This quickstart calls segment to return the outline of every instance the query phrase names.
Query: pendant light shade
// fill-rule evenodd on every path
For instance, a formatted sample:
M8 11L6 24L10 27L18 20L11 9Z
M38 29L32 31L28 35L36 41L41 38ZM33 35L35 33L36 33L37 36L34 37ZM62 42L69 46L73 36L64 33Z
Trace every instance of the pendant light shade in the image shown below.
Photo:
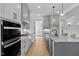
M63 16L63 13L59 14L62 16Z
M54 10L55 6L53 6L53 23L55 21L54 14Z
M61 4L62 8L62 13L61 11L60 15L63 16L63 3Z

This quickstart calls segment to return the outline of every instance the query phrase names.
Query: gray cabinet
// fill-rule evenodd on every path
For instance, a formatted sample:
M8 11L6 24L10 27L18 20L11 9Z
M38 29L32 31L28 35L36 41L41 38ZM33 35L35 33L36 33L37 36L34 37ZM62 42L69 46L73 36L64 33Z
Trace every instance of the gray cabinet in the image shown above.
M49 34L44 34L45 44L46 42L47 47L49 47Z
M57 56L79 56L79 42L55 42L54 45L54 55Z
M2 17L10 20L13 21L20 23L21 23L21 8L17 8L17 7L21 7L21 3L14 3L16 4L12 3L1 3L0 6L0 17Z
M54 54L53 55L54 51L52 50L54 50L53 46L54 48L53 44L54 46L54 41L51 39L49 39L49 56L53 56Z
M56 42L54 39L53 41L50 37L49 44L49 55L52 56L79 56L79 42Z
M26 36L22 36L21 39L21 55L24 56L25 56L32 43L31 39L30 39Z
M44 18L43 23L44 21L43 28L46 29L50 29L50 16L44 16Z

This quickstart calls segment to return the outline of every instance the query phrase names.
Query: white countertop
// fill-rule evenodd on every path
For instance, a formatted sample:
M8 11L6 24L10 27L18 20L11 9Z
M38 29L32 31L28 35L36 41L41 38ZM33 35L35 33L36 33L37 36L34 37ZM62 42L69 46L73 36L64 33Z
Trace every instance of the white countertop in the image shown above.
M52 38L50 39L55 41L53 42L79 42L79 39L74 38L76 39L72 38L70 38L62 36L63 37L58 37Z

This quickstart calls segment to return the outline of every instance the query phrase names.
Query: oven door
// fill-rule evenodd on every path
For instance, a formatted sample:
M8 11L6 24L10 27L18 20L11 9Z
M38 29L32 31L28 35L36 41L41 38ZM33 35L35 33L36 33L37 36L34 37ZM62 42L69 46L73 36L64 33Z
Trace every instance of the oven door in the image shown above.
M3 42L7 41L20 36L20 30L18 29L3 29Z
M5 45L4 44L3 52L3 56L18 56L16 55L20 52L21 46L21 40L19 39L9 44Z

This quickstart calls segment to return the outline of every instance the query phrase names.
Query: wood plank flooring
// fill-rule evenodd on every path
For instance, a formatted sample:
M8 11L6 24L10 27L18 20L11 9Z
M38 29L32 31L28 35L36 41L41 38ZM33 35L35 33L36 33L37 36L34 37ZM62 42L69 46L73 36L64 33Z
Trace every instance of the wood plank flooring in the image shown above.
M36 37L36 41L34 42L29 50L26 55L27 56L48 56L49 54L48 53L48 49L47 48L43 37Z

